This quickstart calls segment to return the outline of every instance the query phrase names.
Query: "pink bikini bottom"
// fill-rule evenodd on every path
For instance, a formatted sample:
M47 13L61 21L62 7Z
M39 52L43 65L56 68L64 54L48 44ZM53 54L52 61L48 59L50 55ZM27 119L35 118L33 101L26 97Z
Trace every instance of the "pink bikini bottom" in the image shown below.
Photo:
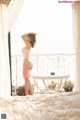
M30 70L24 70L23 73L23 77L27 79L29 79L31 75L31 70L33 69L28 69Z

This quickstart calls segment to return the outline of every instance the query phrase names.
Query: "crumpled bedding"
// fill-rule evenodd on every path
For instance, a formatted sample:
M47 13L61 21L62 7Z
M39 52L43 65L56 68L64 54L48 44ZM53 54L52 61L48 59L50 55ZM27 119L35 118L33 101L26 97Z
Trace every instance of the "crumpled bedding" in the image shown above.
M6 115L6 119L9 120L80 120L80 91L76 92L68 92L67 94L67 92L51 94L45 94L29 96L12 96L8 98L0 98L0 113L5 113Z

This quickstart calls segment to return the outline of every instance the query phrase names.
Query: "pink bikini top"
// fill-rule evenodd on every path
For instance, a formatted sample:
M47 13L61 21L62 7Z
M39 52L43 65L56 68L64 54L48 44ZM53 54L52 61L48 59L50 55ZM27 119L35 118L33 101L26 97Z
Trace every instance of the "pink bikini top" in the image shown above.
M30 50L24 47L23 49L22 47L23 58L25 59L29 59L30 54Z

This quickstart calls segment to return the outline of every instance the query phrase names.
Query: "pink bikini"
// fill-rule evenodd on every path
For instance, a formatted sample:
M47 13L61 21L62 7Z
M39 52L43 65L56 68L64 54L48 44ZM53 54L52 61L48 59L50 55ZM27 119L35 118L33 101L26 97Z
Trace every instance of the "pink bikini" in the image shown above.
M31 69L23 71L23 77L27 79L29 79L31 75Z

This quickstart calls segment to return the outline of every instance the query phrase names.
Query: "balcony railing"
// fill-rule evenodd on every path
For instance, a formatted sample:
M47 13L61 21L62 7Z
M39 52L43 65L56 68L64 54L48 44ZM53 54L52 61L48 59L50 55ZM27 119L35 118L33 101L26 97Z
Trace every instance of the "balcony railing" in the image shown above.
M72 76L72 79L74 75L75 61L75 55L73 54L33 54L32 56L31 54L30 60L31 60L33 64L32 75L41 75L43 74L48 75L52 72L58 73L61 74L69 74L71 78ZM20 55L15 55L11 57L12 63L12 84L16 86L20 85L18 84L23 84L24 82L22 72L22 67L23 57Z

